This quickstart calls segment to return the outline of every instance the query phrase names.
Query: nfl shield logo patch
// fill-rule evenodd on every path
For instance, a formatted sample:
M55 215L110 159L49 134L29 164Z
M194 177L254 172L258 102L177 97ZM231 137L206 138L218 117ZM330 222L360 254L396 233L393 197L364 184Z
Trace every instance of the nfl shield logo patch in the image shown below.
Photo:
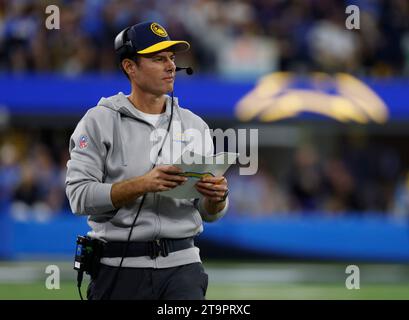
M79 148L82 149L86 148L88 145L88 137L86 135L82 135L79 140Z

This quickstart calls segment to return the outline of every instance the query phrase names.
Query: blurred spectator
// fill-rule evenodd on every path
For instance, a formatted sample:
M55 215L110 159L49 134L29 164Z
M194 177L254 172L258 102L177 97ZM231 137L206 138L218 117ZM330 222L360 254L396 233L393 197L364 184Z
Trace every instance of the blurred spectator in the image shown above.
M28 221L33 219L40 221L46 221L51 213L50 209L44 201L44 196L42 195L40 186L38 182L35 178L35 169L29 163L25 162L22 166L21 171L21 179L14 193L11 208L11 213L14 218L19 221Z
M303 145L295 151L294 162L290 169L290 173L288 178L290 191L292 199L291 200L291 207L293 210L312 211L317 211L320 207L320 198L323 193L323 176L319 156L315 149L310 145Z
M66 172L67 168L66 165L70 157L69 153L68 148L64 148L60 150L59 158L58 177L58 181L54 190L56 193L54 197L56 203L53 204L53 207L64 212L71 212L71 208L68 199L65 194L65 188Z
M355 180L345 165L344 162L338 159L330 159L324 164L325 184L325 198L323 201L323 208L325 211L332 212L361 211L364 209L359 198L359 193L356 187Z
M64 200L64 194L61 183L60 171L50 153L50 150L43 145L40 144L33 147L31 156L31 160L35 169L35 180L37 181L39 190L39 196L51 210L56 211L60 209Z
M358 67L359 59L358 61L359 47L360 43L356 34L346 29L345 26L344 17L339 15L335 15L334 19L321 21L317 22L310 31L308 35L310 54L318 69L327 72L354 72Z
M18 162L17 150L13 144L9 143L6 143L0 146L0 208L7 206L10 202L17 186L21 178L20 175L20 168Z
M31 54L33 45L33 41L39 29L40 19L34 3L27 1L10 1L5 5L8 5L2 28L2 35L0 38L0 43L4 50L4 65L15 71L23 71L32 70L34 66L33 56Z
M285 213L289 211L288 202L288 197L274 178L266 169L263 165L259 165L258 172L254 175L240 175L237 173L230 173L226 176L229 182L229 186L230 211L239 215L268 215L276 213Z
M218 66L218 70L220 74L233 77L256 77L264 75L276 70L278 67L278 52L276 43L271 39L249 32L247 32L234 38L230 39L220 48L217 56Z
M399 217L404 218L408 218L409 216L409 171L407 171L407 172L403 178L398 184L395 192L393 202L391 208L392 213L396 216Z
M13 217L21 221L33 220L42 221L46 221L54 215L62 210L69 210L69 205L65 195L65 165L68 158L68 151L66 146L54 147L63 150L56 160L51 154L51 148L41 143L32 143L26 144L24 141L35 140L35 135L31 136L29 132L20 132L17 136L18 138L13 139L11 134L6 134L10 139L0 145L0 207L10 207L10 211ZM16 145L14 143L19 141L22 162L20 162ZM59 160L60 167L56 167ZM61 143L65 144L65 140Z
M34 145L28 156L27 161L22 166L22 174L20 182L14 194L12 206L12 213L17 219L24 220L30 219L31 214L36 220L43 221L49 219L53 212L57 212L61 209L65 199L64 193L58 171L48 149L43 144Z

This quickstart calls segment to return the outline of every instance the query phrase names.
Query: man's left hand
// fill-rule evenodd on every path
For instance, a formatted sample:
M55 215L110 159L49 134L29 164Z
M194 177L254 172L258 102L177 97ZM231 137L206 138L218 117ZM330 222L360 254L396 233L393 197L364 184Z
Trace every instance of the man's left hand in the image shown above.
M227 179L223 176L220 177L204 177L199 181L195 184L196 189L210 202L216 203L224 201L228 191Z

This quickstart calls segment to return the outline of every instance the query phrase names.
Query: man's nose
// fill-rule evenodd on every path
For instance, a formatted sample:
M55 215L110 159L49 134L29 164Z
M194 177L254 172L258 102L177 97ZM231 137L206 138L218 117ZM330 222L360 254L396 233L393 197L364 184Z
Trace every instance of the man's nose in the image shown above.
M166 68L167 72L175 72L176 68L175 62L171 59L168 59L167 62Z

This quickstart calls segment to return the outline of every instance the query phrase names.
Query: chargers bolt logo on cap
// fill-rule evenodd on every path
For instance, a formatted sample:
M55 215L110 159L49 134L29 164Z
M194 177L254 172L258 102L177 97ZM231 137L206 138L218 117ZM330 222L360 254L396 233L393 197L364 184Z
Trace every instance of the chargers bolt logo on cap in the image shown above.
M151 24L150 27L152 31L152 32L161 37L167 37L168 35L166 31L162 26L155 22Z

